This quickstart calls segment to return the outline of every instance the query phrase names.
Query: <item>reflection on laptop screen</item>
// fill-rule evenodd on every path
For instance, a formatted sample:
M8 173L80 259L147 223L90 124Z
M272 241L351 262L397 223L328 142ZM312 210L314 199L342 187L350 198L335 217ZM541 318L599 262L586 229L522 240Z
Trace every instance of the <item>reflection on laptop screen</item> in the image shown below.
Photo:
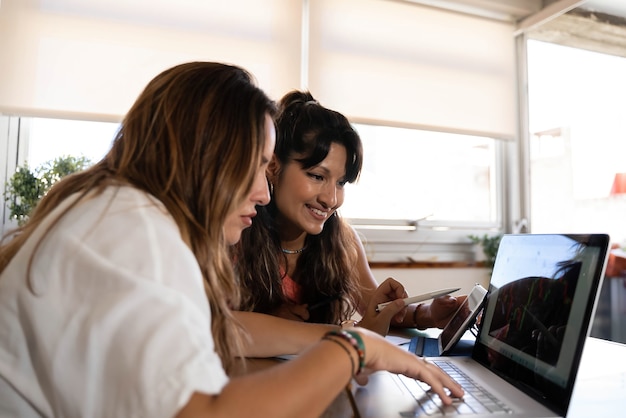
M571 389L576 371L575 360L580 354L575 348L580 340L587 337L589 319L599 284L594 279L602 265L600 258L604 255L601 247L588 242L589 236L585 235L530 235L503 236L491 279L474 357L509 380L531 389L535 396L546 397L560 397Z

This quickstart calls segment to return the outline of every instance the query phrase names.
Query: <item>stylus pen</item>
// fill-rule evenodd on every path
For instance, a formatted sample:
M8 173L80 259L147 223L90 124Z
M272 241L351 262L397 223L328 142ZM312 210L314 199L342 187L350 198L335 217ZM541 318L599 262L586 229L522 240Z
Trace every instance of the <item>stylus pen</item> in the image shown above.
M410 304L432 299L452 293L461 289L459 288L450 288L446 289L443 289L423 294L403 299L405 307ZM378 304L376 311L379 312L385 307L392 302L388 302L384 303Z

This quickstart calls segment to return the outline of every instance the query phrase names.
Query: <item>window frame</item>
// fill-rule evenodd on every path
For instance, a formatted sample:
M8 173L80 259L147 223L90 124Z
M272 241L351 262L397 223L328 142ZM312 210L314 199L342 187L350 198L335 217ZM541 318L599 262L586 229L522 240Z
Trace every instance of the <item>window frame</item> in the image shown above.
M6 151L5 158L0 158L0 182L2 193L1 192L0 219L0 237L11 229L16 227L17 223L9 220L9 211L5 199L5 193L8 181L27 154L28 148L27 140L23 139L23 133L28 131L22 122L22 118L15 116L8 116L0 114L0 149Z

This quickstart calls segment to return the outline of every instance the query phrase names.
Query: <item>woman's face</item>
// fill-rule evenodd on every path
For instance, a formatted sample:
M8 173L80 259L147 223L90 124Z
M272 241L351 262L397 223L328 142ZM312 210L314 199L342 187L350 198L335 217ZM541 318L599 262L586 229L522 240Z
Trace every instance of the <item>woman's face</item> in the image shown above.
M240 204L226 219L224 227L227 244L232 245L238 242L244 229L252 225L252 220L257 213L255 207L257 205L265 205L269 203L270 199L266 176L266 171L273 154L275 143L275 131L273 122L270 116L266 114L266 121L265 125L266 135L266 140L261 163L256 169L256 173L252 187L246 198Z
M281 227L281 235L292 237L303 232L314 235L321 233L325 223L343 203L344 199L345 169L347 157L345 146L336 143L332 143L327 157L317 165L307 169L303 169L298 161L292 160L285 165L277 178L271 174L280 172L275 158L270 167L270 176L274 184L274 199L280 215L278 220Z

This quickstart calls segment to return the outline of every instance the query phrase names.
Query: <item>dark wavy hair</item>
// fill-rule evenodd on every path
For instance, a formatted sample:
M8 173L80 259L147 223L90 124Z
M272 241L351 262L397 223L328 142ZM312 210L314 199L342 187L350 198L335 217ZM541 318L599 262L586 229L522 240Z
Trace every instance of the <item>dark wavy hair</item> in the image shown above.
M242 68L213 62L191 62L168 69L153 79L140 95L122 122L111 149L103 159L89 169L66 177L57 183L39 203L26 224L7 235L0 250L0 273L50 212L72 194L79 193L81 197L60 215L50 228L91 192L98 193L110 186L129 185L152 195L162 202L180 229L181 237L194 253L205 280L205 286L212 313L212 329L217 351L227 369L235 354L241 353L242 335L230 309L239 305L239 288L235 280L223 228L226 217L248 194L252 186L256 169L260 164L265 143L266 113L275 118L276 104L255 85L252 76ZM32 258L37 255L34 250L25 280L29 280Z
M355 232L336 212L326 222L320 235L307 235L304 251L300 254L292 279L302 288L303 302L309 305L309 322L328 323L338 323L351 317L359 303L359 283L356 265L358 257ZM343 115L320 105L309 92L291 91L279 101L279 113L276 121L277 129L275 156L283 166L291 161L297 161L303 170L316 166L326 158L333 142L346 148L345 180L350 183L357 181L362 167L363 153L360 137ZM286 300L281 287L282 279L280 264L287 266L287 260L281 249L280 238L276 218L278 209L273 201L269 205L260 208L251 228L244 231L240 243L235 247L233 256L242 289L242 309L270 314Z

